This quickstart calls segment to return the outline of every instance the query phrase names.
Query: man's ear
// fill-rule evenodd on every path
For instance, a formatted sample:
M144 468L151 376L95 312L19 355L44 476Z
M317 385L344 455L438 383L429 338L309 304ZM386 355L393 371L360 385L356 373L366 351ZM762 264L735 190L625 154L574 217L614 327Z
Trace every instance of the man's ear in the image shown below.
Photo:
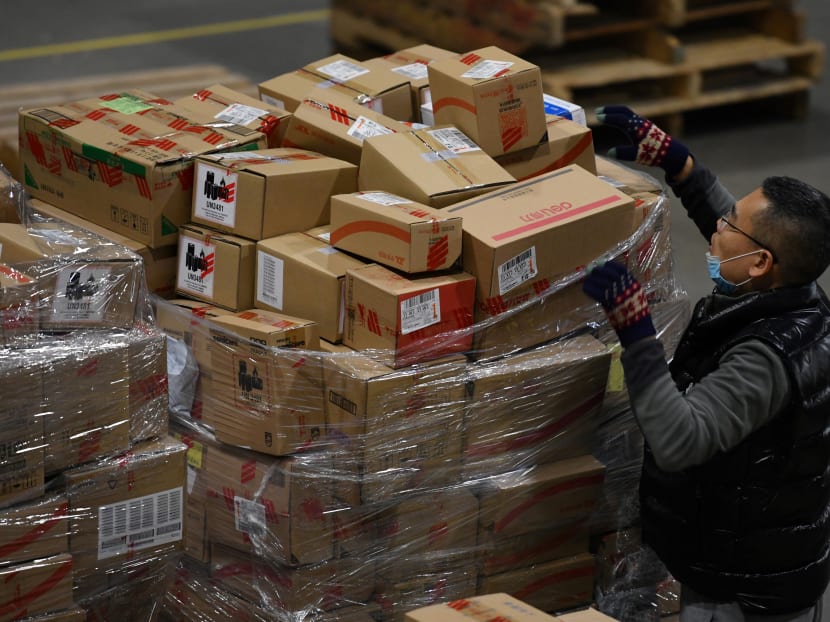
M764 249L757 254L756 259L750 267L748 275L755 279L771 273L774 263L772 255L768 250Z

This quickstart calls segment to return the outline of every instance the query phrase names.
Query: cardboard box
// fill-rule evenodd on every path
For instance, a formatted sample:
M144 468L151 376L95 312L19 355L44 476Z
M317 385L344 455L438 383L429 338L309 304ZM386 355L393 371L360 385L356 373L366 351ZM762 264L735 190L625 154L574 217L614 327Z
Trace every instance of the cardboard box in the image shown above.
M472 332L468 329L472 323L472 307L476 279L467 273L453 273L407 278L378 264L370 264L359 269L348 271L346 284L347 319L343 342L352 348L380 350L376 354L381 361L395 368L402 367L466 351L472 346Z
M169 415L167 337L161 330L155 327L138 326L130 332L119 336L127 349L129 404L129 436L131 444L152 438L166 435L168 431Z
M258 85L260 98L294 113L304 98L326 97L327 92L337 92L341 95L368 109L401 121L412 121L413 112L408 80L404 76L379 70L370 65L341 54L336 54L311 63L296 71L271 78Z
M592 453L597 445L596 431L605 393L612 355L604 344L589 335L568 338L488 363L469 366L470 405L465 416L464 472L467 479L477 474L498 473Z
M437 208L441 208L514 184L514 178L459 130L450 125L369 137L364 143L357 188L362 191L386 191Z
M331 245L356 254L368 260L408 273L435 271L451 268L461 256L461 220L431 207L385 192L358 192L332 196L331 224Z
M233 315L215 318L211 325L212 348L211 352L212 370L211 394L205 404L205 418L214 428L218 439L229 444L248 448L272 455L286 455L313 448L320 443L325 423L324 417L321 360L312 351L318 348L319 332L317 324L311 321L264 310L250 310Z
M573 611L558 614L558 618L564 622L615 622L616 619L603 613L592 607L589 608Z
M260 240L285 233L301 231L328 223L330 219L330 197L334 194L353 192L357 187L357 165L300 149L281 148L230 154L214 154L202 156L195 160L196 190L193 194L192 222L254 240Z
M522 181L576 163L589 172L596 174L596 162L591 129L563 117L547 115L547 140L539 144L495 157L496 161L518 180Z
M178 254L177 293L231 310L238 311L253 307L254 295L255 250L256 242L240 237L222 233L194 224L190 224L180 227Z
M506 593L490 593L477 596L472 596L455 601L445 602L417 609L406 614L405 622L470 622L482 620L501 620L505 622L556 622L558 618L550 615Z
M267 148L275 148L280 146L291 114L286 110L229 88L220 84L213 84L189 96L176 99L173 104L189 110L193 119L207 126L212 125L232 131L237 126L258 131L267 137Z
M390 117L370 110L339 93L329 89L319 93L313 93L305 97L297 107L287 129L283 142L283 147L295 147L318 152L359 166L364 140L372 136L409 131L409 126Z
M553 115L571 120L583 126L587 127L587 122L584 110L581 106L572 102L558 98L548 94L543 94L544 110L546 115Z
M5 346L23 345L27 342L35 341L39 332L40 320L38 288L37 281L14 268L4 264L0 264L0 345Z
M444 571L436 573L420 573L407 580L397 582L391 581L380 581L375 597L383 609L383 619L403 622L411 611L434 604L461 599L475 593L477 578L475 568L468 567L472 560L468 560L468 564L448 568ZM443 622L444 618L437 618Z
M20 154L26 189L34 196L154 248L175 244L178 226L189 221L193 186L193 156L209 152L265 148L268 142L263 134L253 129L246 136L191 121L187 111L163 99L141 91L130 91L67 104L21 110L19 114Z
M412 97L413 120L423 122L418 113L421 105L431 101L431 92L429 86L427 66L432 61L447 58L457 58L460 54L428 44L421 44L392 52L381 57L365 60L364 64L373 69L390 71L409 80Z
M490 533L478 534L481 538L477 544L480 576L487 576L530 567L548 562L552 560L581 554L589 551L589 528L586 519L557 527L550 527L527 533L505 537L499 537Z
M556 612L585 606L593 603L593 587L595 567L594 557L586 552L585 553L532 566L522 569L481 578L478 589L479 593L507 592L543 611Z
M255 548L267 556L268 560L290 565L318 563L333 557L333 537L331 521L327 509L331 507L330 488L320 483L322 454L292 458L279 458L218 445L212 448L205 472L207 490L206 497L208 534L212 542L223 544L243 552L250 558Z
M356 490L348 491L348 480L337 486L336 494L350 506L394 497L403 492L440 489L454 484L459 480L465 406L466 360L461 356L442 359L430 364L395 370L355 351L350 354L338 354L324 357L324 381L326 400L327 439L332 443L337 468L346 473L355 473Z
M123 568L127 559L134 567L140 567L141 560L163 560L182 549L186 446L170 436L149 442L138 444L122 455L65 471L70 511L70 546L76 574L98 584L116 569Z
M539 67L497 47L491 46L469 52L456 59L438 60L428 65L428 74L432 95L433 110L435 123L455 125L465 133L489 155L494 156L542 143L545 133L545 118L541 71Z
M258 307L312 320L318 324L321 337L332 342L341 342L345 323L345 275L348 270L361 267L367 263L351 255L340 251L318 238L300 233L290 233L260 241L257 245L256 299L254 304Z
M31 199L32 219L29 225L36 228L38 222L50 222L54 219L67 224L63 230L67 239L77 239L79 247L96 236L113 244L121 246L138 255L143 263L144 274L149 292L168 299L173 295L176 281L177 245L173 244L157 248L153 248L59 208L38 199ZM95 234L89 237L86 232Z
M52 611L74 607L72 595L73 585L73 557L65 553L28 562L0 567L0 621L5 622Z
M200 374L211 375L211 360L210 355L212 340L210 336L210 322L215 318L228 315L233 315L235 312L195 300L182 298L174 298L157 304L155 308L155 325L171 337L182 341L191 348L193 355L199 366Z
M480 505L479 532L488 532L498 536L518 535L573 522L587 517L596 506L604 478L604 465L589 455L541 465L522 471L515 471L481 480L482 485L479 491Z
M0 564L15 563L43 558L69 551L69 527L68 504L65 494L45 496L30 503L19 504L0 511Z

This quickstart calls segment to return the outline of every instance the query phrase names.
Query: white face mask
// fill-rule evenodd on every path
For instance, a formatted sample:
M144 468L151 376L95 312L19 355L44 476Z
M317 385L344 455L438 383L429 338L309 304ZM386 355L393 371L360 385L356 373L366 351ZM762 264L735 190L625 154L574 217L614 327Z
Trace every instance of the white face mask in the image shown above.
M751 276L744 280L738 283L734 283L725 279L721 274L720 269L721 264L758 253L763 252L763 248L758 250L753 251L722 260L718 257L706 251L706 256L708 272L710 277L715 283L718 290L725 294L731 294L735 292L737 288L753 279Z

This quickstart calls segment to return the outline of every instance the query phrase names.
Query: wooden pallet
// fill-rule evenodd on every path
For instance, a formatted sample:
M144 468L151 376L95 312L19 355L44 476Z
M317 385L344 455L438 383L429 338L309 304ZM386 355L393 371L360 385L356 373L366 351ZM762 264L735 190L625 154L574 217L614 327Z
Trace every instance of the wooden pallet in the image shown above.
M246 78L219 65L201 64L160 69L104 74L65 80L35 82L4 86L0 93L0 160L16 179L20 179L18 156L18 109L69 102L97 96L111 92L132 89L140 89L161 97L176 99L196 92L204 87L219 83L257 98L257 87Z

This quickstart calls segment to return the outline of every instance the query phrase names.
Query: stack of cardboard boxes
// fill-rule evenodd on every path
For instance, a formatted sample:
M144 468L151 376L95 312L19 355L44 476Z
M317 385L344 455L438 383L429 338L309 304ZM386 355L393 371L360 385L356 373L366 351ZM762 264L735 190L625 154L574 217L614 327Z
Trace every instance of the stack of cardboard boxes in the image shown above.
M661 282L653 295L655 306L676 296L661 228L664 209L657 189L647 198L611 175L597 175L591 136L573 105L549 114L538 67L492 46L458 56L426 45L364 63L338 54L260 84L261 102L216 85L174 103L136 91L20 113L25 188L37 198L147 246L144 263L175 244L176 267L172 286L156 290L153 321L186 349L188 364L197 369L185 416L176 416L174 435L188 447L187 486L181 502L187 559L179 564L162 608L167 619L224 619L222 611L257 621L277 610L303 619L400 620L415 607L483 593L508 592L550 612L585 606L594 600L595 559L589 545L592 512L602 504L606 466L594 457L613 359L600 326L604 316L579 290L580 270L598 257L620 256ZM116 540L103 539L79 559L140 584L153 573L117 572ZM115 266L67 277L66 288L120 283ZM129 597L123 582L109 581L111 604ZM69 479L77 491L92 486L93 476ZM19 288L6 306L24 305ZM109 326L120 306L99 316ZM170 490L139 491L141 500ZM103 421L108 436L119 427ZM420 113L431 102L431 119Z

